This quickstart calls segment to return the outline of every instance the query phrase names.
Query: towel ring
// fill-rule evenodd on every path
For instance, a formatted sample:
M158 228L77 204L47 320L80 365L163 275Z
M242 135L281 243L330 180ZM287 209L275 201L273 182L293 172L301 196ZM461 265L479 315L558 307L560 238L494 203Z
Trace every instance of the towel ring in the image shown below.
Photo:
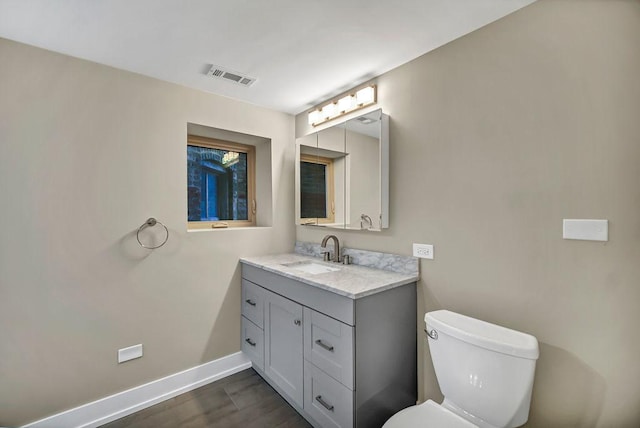
M147 249L156 249L162 247L168 240L169 236L169 232L167 227L162 223L156 220L155 218L151 217L142 224L138 229L136 235L137 240L140 246ZM162 243L156 246L148 246L143 244L140 239L140 232L146 228L156 226L154 225L158 224L164 227L166 235Z

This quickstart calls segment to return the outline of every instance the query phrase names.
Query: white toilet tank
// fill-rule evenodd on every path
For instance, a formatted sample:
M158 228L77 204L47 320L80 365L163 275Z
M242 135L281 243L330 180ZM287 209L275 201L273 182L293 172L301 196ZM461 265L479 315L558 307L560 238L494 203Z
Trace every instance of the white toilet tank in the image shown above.
M534 336L492 324L445 310L426 313L425 319L431 356L440 388L445 398L442 405L470 420L480 427L518 427L527 422L536 364L539 353L538 342Z

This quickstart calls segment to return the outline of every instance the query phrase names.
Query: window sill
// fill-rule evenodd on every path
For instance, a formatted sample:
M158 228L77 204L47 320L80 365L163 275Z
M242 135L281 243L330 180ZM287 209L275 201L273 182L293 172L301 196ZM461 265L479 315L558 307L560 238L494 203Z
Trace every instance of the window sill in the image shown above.
M250 226L248 227L234 227L220 228L198 229L187 229L187 233L214 232L236 231L247 230L260 230L269 229L273 226Z

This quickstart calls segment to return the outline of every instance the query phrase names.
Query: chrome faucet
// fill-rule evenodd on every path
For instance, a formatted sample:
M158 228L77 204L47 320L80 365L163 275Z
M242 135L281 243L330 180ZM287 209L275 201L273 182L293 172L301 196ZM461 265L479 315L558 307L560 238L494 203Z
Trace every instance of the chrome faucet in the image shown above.
M337 263L341 262L340 250L340 246L338 238L334 235L328 235L323 238L321 245L322 248L326 248L327 241L330 239L334 239L334 256L332 261Z

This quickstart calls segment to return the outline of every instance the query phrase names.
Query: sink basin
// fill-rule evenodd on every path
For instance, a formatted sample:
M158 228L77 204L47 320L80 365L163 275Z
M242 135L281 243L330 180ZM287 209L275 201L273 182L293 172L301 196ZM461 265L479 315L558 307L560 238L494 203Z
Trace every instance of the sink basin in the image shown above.
M339 268L336 268L322 264L317 263L310 261L302 261L300 262L296 262L283 264L283 266L300 271L305 273L312 274L318 274L332 272L340 270Z

